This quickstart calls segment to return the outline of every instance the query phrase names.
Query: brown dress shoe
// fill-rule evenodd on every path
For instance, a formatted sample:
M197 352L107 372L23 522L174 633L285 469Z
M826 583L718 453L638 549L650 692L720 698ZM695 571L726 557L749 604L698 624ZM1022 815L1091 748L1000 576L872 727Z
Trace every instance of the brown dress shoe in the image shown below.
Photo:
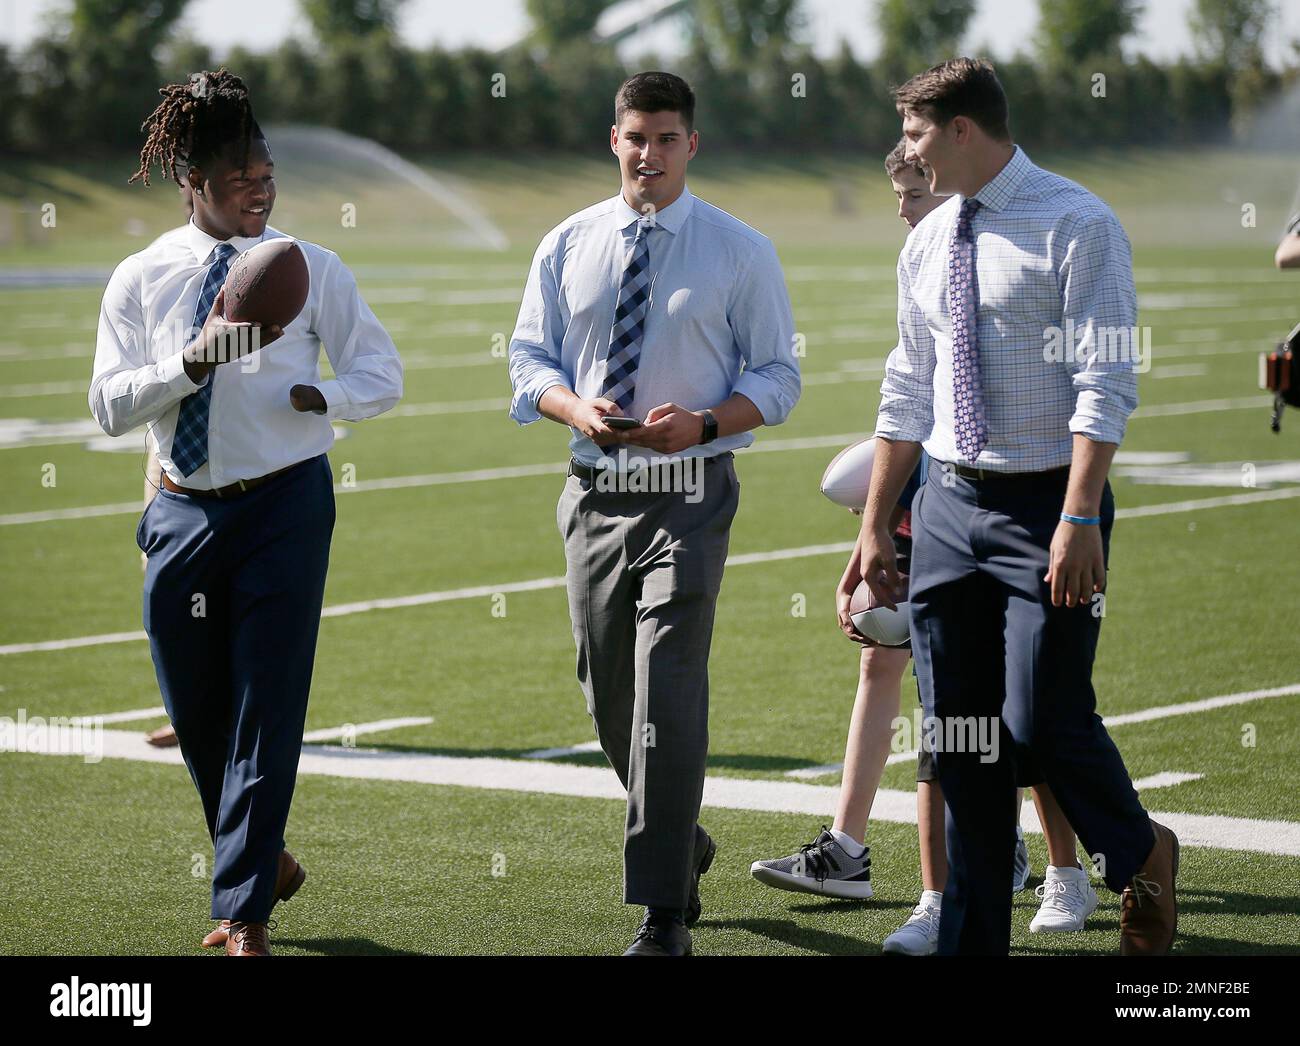
M1122 956L1163 955L1170 951L1177 927L1176 877L1179 863L1179 842L1172 830L1154 821L1150 821L1156 841L1142 868L1122 893L1120 922L1121 934L1120 951Z
M229 928L229 934L225 944L226 956L271 956L267 923L231 922Z
M162 748L175 746L180 744L173 725L169 724L146 734L145 741L152 746Z
M286 849L280 853L275 900L286 901L292 897L301 886L306 877L306 872ZM231 920L221 920L220 925L204 937L201 947L208 948L219 947L227 943Z

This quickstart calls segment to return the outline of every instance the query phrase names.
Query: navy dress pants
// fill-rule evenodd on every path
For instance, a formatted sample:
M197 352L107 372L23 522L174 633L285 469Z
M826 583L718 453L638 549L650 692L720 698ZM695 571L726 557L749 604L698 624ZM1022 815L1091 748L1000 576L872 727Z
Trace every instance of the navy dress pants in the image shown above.
M278 864L298 766L335 514L332 472L325 454L302 462L252 490L232 498L197 497L162 489L145 511L136 538L148 558L144 590L144 622L164 703L175 727L184 759L199 793L215 852L211 917L253 922L267 922L273 906Z
M957 749L935 752L946 804L949 876L943 899L939 941L940 954L1006 954L1010 944L1012 870L1016 820L1014 793L1017 780L1045 779L1109 888L1121 892L1144 863L1155 839L1121 757L1098 716L1091 675L1104 605L1099 593L1076 607L1052 607L1047 575L1050 545L1064 504L1068 469L1052 476L1009 480L966 480L932 460L927 480L914 499L910 588L912 648L924 711ZM996 733L998 759L961 740L980 735L962 724L981 721ZM1107 559L1115 505L1107 483L1100 510L1103 545Z

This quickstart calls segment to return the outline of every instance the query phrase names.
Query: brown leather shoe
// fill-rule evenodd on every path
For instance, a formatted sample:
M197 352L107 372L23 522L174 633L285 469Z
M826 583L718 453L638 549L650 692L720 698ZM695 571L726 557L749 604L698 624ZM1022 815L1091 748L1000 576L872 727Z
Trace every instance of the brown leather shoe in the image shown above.
M1122 956L1163 955L1170 951L1177 927L1176 877L1179 863L1179 842L1173 831L1154 821L1150 821L1156 841L1142 868L1122 893L1120 922L1121 932L1120 952Z
M306 877L305 869L295 860L290 852L285 850L280 853L275 897L277 901L286 901L292 897L301 886ZM201 947L208 948L218 947L226 944L231 920L222 920L219 926L205 936Z
M226 956L271 956L267 923L231 922L229 929L229 934L225 944Z
M146 734L145 740L149 745L162 748L175 746L180 744L173 725L169 724Z

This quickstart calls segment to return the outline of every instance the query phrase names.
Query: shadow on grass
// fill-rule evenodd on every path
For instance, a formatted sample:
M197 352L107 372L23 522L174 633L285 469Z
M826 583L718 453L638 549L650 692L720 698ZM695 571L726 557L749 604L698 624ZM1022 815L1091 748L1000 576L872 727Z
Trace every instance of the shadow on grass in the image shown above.
M418 951L388 947L370 939L355 937L343 938L278 938L272 942L272 948L293 947L324 956L416 956L426 954Z
M360 745L356 748L346 749L331 743L326 754L350 755L355 752L373 752L467 758L523 759L540 748L472 748L436 747L379 742ZM726 769L733 770L779 772L808 766L813 761L806 757L773 756L746 754L710 754L707 765L710 770ZM535 760L540 763L604 767L608 765L604 753L596 751L571 754L563 757Z
M744 930L774 942L827 955L881 955L879 944L859 937L809 928L787 920L761 919L712 920L703 919L698 926Z

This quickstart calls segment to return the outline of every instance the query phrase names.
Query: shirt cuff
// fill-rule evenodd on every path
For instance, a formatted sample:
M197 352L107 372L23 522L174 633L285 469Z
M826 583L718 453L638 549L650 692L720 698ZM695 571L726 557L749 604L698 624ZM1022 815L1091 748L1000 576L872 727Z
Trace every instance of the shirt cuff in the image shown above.
M184 368L184 351L182 350L164 359L159 365L159 375L170 391L182 395L187 395L206 385L211 378L211 370L204 378L202 382L196 383L189 377Z
M741 372L732 390L732 394L740 393L753 402L760 412L765 426L775 426L784 422L789 412L782 404L780 393L773 382L748 369Z
M348 403L346 394L341 384L334 379L321 382L315 386L325 400L326 408L323 412L319 411L307 412L323 416L328 420L332 421L340 418Z
M933 418L926 422L913 419L899 419L883 413L878 414L873 435L897 441L915 442L919 443L929 438L933 429Z
M536 392L527 387L521 387L513 397L510 408L510 417L521 427L543 419L538 407L545 392L556 386L568 387L567 380L556 377L551 379L545 379L537 383Z

